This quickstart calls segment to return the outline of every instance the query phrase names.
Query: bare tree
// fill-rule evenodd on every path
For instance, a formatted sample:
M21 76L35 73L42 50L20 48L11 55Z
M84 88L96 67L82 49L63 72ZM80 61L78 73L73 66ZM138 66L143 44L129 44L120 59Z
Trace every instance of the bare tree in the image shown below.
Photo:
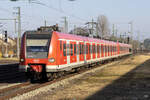
M89 36L89 34L90 34L88 29L86 28L78 27L74 29L69 32L70 34L74 34L84 36Z
M108 37L108 36L110 32L108 20L106 16L105 15L101 15L99 16L98 17L97 22L98 26L97 24L97 30L99 34L100 37L102 38L106 37L104 38Z

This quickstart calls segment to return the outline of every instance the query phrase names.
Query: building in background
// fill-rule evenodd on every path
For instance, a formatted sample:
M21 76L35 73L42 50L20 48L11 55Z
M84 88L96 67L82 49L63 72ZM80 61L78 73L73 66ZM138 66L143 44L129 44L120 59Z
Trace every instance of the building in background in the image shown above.
M12 37L7 37L7 42L5 42L5 35L4 34L0 34L0 57L12 57L16 55L16 43L15 39L11 38Z

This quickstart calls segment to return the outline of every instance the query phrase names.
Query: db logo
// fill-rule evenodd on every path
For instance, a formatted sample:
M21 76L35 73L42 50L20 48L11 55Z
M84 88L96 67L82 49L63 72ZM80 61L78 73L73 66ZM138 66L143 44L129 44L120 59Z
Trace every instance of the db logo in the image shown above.
M37 63L38 62L40 61L37 59L32 60Z

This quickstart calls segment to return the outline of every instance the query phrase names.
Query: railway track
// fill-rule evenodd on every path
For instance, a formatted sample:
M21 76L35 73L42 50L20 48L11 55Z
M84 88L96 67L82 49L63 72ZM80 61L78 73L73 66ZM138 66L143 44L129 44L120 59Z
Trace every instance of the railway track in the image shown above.
M0 83L7 83L16 82L23 81L21 80L25 78L25 77L24 73L19 72L18 69L18 63L14 63L16 64L8 64L0 65Z
M97 66L93 66L88 68L86 67L75 73L73 72L68 73L70 74L64 74L63 77L58 77L55 79L51 81L47 82L32 84L29 82L27 82L16 85L2 89L0 89L0 100L4 100L9 99L16 96L21 95L23 94L37 89L43 87L57 82L71 77L85 72L95 68L99 67L98 65L100 64L97 64ZM108 63L108 62L112 62L113 60L109 61L106 61L102 64L100 65L104 65ZM124 57L124 59L126 58L128 57ZM119 61L121 61L120 59Z

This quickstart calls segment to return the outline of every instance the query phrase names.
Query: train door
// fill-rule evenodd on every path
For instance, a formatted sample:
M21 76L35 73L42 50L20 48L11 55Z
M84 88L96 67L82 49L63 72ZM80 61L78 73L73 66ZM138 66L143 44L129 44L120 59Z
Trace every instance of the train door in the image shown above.
M115 44L113 47L114 48L113 51L114 56L115 54Z
M86 43L84 41L83 48L83 53L84 59L84 63L87 63L86 56Z
M70 63L72 63L76 62L76 43L74 42L70 42Z
M114 45L112 45L112 54L114 57Z
M96 57L96 53L95 55L96 51L95 44L94 42L92 45L92 47L93 59L97 58Z
M74 44L74 62L77 62L77 46L75 41Z
M104 46L105 45L101 44L101 57L104 57Z
M100 58L100 46L101 45L97 44L97 58Z
M110 45L107 46L108 50L108 56L110 56Z
M84 43L83 42L79 42L79 59L80 61L84 61Z
M86 60L90 60L90 44L88 43L86 43Z
M120 46L118 42L117 44L117 53L119 56L120 52Z
M115 44L115 55L117 55L117 48Z
M70 62L70 42L69 41L65 42L67 43L67 63L69 66Z
M93 55L92 46L92 42L90 45L90 51L91 61L93 59Z
M111 57L112 55L112 45L110 45Z
M105 45L105 57L107 57L107 45Z
M97 51L97 44L95 42L95 57L97 60L97 54L98 56Z
M100 59L102 57L102 53L100 52L102 52L101 48L101 44L99 44L99 49Z
M66 48L67 50L66 45L66 41L60 41L60 65L63 64L67 64L67 51Z
M76 53L77 57L77 61L78 63L80 59L79 58L79 53L80 55L79 50L79 42L77 40L76 44L77 54Z

